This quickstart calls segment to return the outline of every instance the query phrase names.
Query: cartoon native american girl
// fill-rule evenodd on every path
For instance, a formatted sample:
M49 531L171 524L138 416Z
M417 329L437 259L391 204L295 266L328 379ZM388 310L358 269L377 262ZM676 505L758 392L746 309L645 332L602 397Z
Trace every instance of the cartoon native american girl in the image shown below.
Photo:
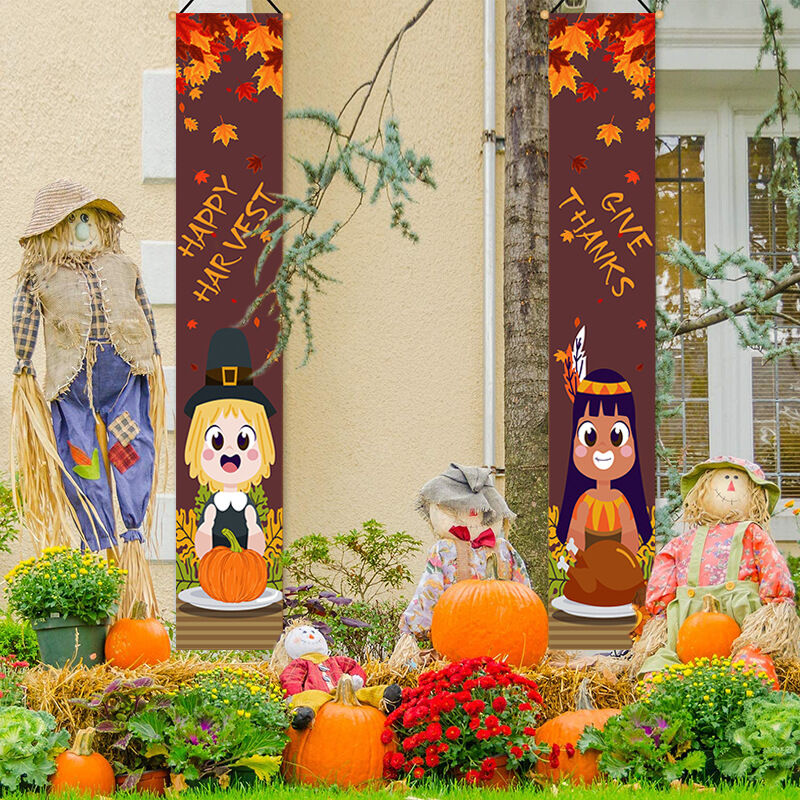
M266 543L256 507L247 492L270 475L271 466L275 463L275 447L268 419L276 411L265 395L253 385L249 347L244 333L236 328L220 329L213 335L209 347L205 385L189 399L184 411L191 419L185 447L185 459L192 477L214 492L202 510L195 538L195 548L199 559L216 546L230 546L231 542L222 531L229 530L243 549L250 549L264 555Z

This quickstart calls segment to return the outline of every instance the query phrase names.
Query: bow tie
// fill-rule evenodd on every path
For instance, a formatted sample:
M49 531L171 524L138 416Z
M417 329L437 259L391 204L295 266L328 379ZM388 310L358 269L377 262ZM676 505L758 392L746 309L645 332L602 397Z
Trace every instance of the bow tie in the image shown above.
M472 541L469 530L466 526L452 526L448 531L458 539L469 543L473 549L477 549L481 547L486 547L493 548L496 544L496 537L494 531L490 528L483 531Z

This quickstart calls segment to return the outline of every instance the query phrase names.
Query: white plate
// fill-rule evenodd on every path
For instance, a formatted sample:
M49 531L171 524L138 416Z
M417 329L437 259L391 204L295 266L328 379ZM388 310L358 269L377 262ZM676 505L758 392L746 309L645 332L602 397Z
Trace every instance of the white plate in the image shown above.
M276 589L266 588L260 596L250 601L234 603L222 602L211 597L199 586L181 591L178 595L179 600L204 610L223 611L247 611L260 609L273 604L282 600L282 593Z
M618 619L635 616L634 607L630 604L603 607L599 606L592 606L573 601L563 596L559 596L552 601L552 606L558 610L571 615L585 618L606 619Z

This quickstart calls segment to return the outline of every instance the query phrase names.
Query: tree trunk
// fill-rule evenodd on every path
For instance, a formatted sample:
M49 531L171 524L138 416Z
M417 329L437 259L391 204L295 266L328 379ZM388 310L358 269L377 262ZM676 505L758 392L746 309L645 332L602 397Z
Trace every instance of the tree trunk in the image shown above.
M505 170L504 260L505 439L505 491L509 506L520 515L513 528L513 541L528 564L533 587L544 600L547 596L548 582L548 256L548 113L549 105L548 60L548 21L540 18L540 11L548 6L541 0L507 0L506 21Z

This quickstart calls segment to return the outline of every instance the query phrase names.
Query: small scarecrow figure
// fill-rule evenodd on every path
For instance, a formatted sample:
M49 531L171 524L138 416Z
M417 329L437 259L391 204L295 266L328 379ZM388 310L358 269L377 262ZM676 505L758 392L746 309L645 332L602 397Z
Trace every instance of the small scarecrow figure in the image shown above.
M117 206L78 184L61 179L41 189L35 198L33 216L20 241L24 254L13 305L13 332L17 360L13 395L12 424L16 463L20 476L24 520L38 548L58 544L75 545L76 532L83 546L95 551L111 548L131 576L120 609L122 613L138 598L156 607L148 565L141 548L150 520L152 490L157 480L158 457L164 434L165 402L164 381L152 312L137 265L120 250L120 232L123 215ZM46 353L44 396L36 381L32 359L40 326L44 329ZM114 492L124 528L118 536L115 517Z
M229 529L243 549L252 549L263 555L267 544L255 505L247 492L270 475L271 467L275 462L275 447L268 419L276 412L270 401L253 383L251 358L245 334L240 329L226 328L214 332L209 345L205 383L186 403L185 412L191 419L185 447L185 460L192 477L215 492L202 510L195 538L195 548L199 559L216 546L230 547L230 541L222 532Z
M370 705L388 714L399 706L402 696L402 689L396 684L365 687L366 675L361 666L353 659L343 656L331 656L326 639L317 628L300 620L286 630L273 651L270 667L279 674L280 685L291 699L290 704L294 711L291 726L297 730L307 729L312 723L317 710L325 703L333 699L333 693L341 677L346 674L353 678L358 700L363 704Z
M702 608L704 595L712 595L718 600L722 611L736 620L743 630L733 647L734 654L746 646L757 647L767 654L796 656L798 649L800 626L795 608L795 590L787 564L768 532L768 523L779 497L779 487L766 479L763 470L754 463L736 457L716 457L698 465L681 479L684 518L690 529L669 542L656 556L647 588L646 612L651 615L633 652L634 667L639 675L655 671L677 662L676 646L678 630L686 617Z
M494 486L491 469L483 467L464 467L453 463L445 472L425 484L420 491L417 508L439 538L430 549L425 570L412 599L402 616L400 623L401 633L422 637L429 633L434 605L450 585L465 579L486 577L488 556L496 553L499 577L530 585L525 563L507 539L511 521L516 517Z

